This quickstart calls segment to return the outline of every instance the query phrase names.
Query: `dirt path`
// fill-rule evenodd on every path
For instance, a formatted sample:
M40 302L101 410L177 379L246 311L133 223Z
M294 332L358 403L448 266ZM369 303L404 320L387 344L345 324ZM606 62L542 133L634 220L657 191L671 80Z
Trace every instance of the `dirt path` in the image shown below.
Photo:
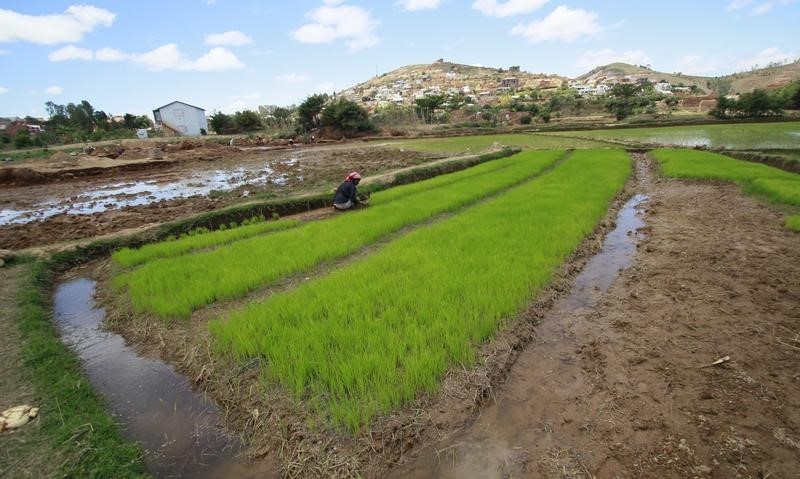
M504 384L494 390L495 401L482 409L479 418L439 442L418 448L419 458L394 470L393 477L651 477L780 478L797 477L800 461L800 235L783 230L780 214L744 195L733 185L648 181L646 176L639 188L651 197L646 210L647 238L640 244L633 267L622 272L607 292L599 292L588 302L570 304L569 298L558 303L537 327L536 341L521 354ZM726 355L731 359L718 366L707 366Z

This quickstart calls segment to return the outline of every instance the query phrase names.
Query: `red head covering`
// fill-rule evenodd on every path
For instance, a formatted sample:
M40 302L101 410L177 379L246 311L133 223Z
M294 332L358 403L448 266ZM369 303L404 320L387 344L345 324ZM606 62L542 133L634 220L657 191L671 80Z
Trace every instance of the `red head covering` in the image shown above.
M357 172L351 172L346 176L345 181L349 181L351 182L354 180L360 180L362 179L361 175Z

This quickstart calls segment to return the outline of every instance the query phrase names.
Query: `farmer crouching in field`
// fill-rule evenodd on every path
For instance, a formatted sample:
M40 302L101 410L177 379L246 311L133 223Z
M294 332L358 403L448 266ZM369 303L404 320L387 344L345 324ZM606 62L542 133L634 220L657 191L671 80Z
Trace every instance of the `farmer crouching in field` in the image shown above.
M347 210L355 207L360 204L357 194L357 186L362 177L358 172L353 172L348 174L345 179L337 189L334 198L334 207L338 210Z

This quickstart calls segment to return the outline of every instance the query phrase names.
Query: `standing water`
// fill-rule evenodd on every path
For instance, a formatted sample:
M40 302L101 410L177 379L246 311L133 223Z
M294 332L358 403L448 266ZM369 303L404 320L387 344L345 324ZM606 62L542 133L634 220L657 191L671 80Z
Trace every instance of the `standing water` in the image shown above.
M140 357L128 346L120 335L100 330L106 311L96 305L93 298L97 282L87 279L78 279L62 283L56 290L54 299L55 319L62 333L62 340L73 348L80 357L85 372L95 389L103 395L111 412L127 437L141 444L146 451L145 460L149 470L155 477L168 478L188 477L195 478L251 477L268 477L274 474L254 470L248 471L235 458L242 448L240 439L227 433L221 426L220 414L215 404L204 394L192 391L188 380L165 363Z

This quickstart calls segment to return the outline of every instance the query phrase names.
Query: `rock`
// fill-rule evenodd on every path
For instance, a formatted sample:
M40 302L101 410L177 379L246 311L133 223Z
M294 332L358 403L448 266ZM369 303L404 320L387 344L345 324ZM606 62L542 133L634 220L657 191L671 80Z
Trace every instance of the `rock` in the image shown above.
M0 259L7 261L13 259L14 255L14 252L10 250L0 249Z
M3 259L0 259L0 268L2 268L4 266L5 262Z

